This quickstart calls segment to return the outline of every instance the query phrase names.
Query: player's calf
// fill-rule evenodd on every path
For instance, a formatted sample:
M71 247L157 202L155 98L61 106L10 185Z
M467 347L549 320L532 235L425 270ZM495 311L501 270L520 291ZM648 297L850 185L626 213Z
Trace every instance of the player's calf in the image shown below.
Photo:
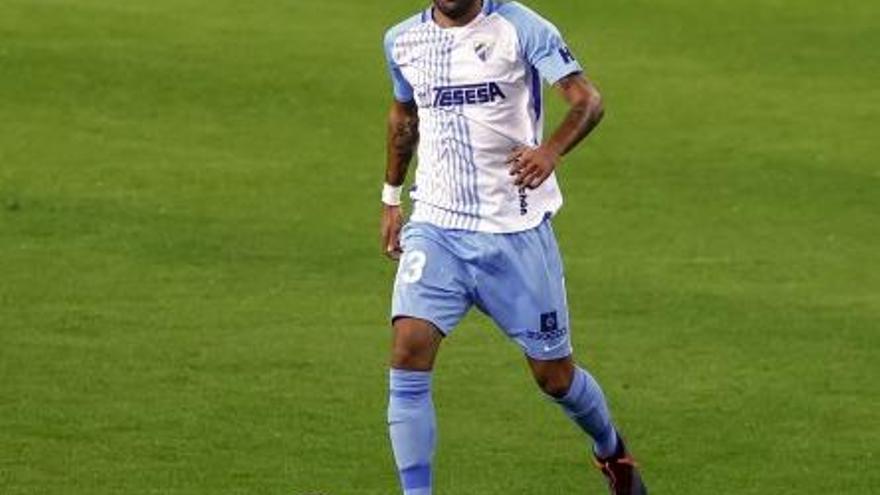
M436 427L435 413L431 395L431 370L443 335L429 322L413 318L398 318L394 323L391 363L389 378L388 424L390 437L401 485L404 495L430 495L432 488L432 461L435 447Z
M436 419L431 394L431 372L391 369L389 377L389 392L388 415L389 432L403 495L430 495L432 487L432 463L435 446Z
M599 456L610 456L617 450L617 431L613 425L605 396L595 379L585 370L574 365L570 357L559 360L542 362L529 359L535 377L541 387L585 433L594 440L594 453Z

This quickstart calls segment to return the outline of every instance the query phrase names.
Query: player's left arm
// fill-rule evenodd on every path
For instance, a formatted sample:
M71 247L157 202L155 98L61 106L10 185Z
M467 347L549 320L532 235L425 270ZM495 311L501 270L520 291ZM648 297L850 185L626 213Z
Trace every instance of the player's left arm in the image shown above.
M538 147L517 147L508 158L508 162L511 166L510 174L515 177L515 185L535 188L541 185L553 172L563 156L576 147L601 121L604 114L604 107L600 93L592 83L581 73L577 72L564 77L554 85L569 106L568 112L562 122L553 133L550 138Z

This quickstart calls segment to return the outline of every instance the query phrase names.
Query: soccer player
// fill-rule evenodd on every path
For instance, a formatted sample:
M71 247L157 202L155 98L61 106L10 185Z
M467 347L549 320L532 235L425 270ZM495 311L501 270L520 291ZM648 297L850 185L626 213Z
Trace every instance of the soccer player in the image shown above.
M433 0L433 5L390 29L385 36L385 52L393 84L394 98L388 120L387 158L381 227L384 251L398 261L391 315L393 330L388 418L392 447L404 495L431 495L432 461L435 444L435 414L431 396L432 368L441 343L473 305L488 315L522 350L538 384L593 441L593 456L614 495L647 493L636 466L613 423L602 391L592 376L573 361L562 263L550 221L563 202L554 172L562 157L579 143L603 118L601 97L554 26L520 3L494 0ZM542 80L555 87L568 105L568 114L548 139L543 141ZM417 150L418 166L412 191L413 211L406 226L402 227L401 190L409 163Z

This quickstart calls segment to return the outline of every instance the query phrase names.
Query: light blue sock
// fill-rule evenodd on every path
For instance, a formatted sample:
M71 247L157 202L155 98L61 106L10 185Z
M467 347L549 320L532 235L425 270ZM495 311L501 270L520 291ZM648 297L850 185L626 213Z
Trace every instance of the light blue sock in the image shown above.
M577 366L570 388L565 396L556 400L570 418L595 441L594 452L598 457L608 457L614 454L617 448L617 433L612 423L606 400L602 391L595 379L586 371Z
M395 459L404 495L431 495L432 485L432 462L435 445L436 420L431 394L431 372L425 372L390 369L390 388L388 412L389 431Z

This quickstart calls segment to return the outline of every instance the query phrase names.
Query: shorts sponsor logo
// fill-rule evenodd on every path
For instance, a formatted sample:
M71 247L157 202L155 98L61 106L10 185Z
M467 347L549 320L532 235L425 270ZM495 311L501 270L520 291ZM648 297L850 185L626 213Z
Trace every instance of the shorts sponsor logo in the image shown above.
M557 314L556 310L551 312L541 314L540 318L541 324L541 332L547 332L554 331L558 329L558 323Z
M559 323L556 311L540 314L540 331L527 331L526 334L527 338L534 340L545 341L557 340L568 334L568 328L559 328Z

